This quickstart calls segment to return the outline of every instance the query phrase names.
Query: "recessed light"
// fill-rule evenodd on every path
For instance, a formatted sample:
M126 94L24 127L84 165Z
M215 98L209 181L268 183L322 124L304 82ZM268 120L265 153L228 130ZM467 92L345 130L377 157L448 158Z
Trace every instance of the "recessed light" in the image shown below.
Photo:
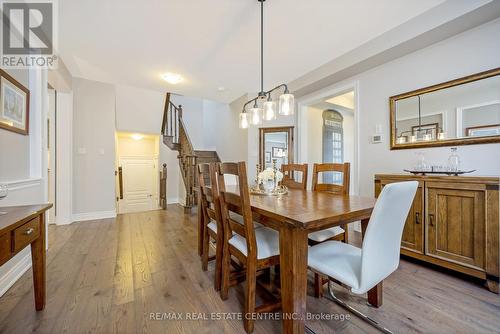
M162 79L166 81L171 84L177 84L183 81L183 77L180 74L168 72L161 75Z
M132 134L131 137L135 140L139 140L143 139L144 136L140 134Z
M220 92L224 92L225 91L225 87L219 87L216 89Z

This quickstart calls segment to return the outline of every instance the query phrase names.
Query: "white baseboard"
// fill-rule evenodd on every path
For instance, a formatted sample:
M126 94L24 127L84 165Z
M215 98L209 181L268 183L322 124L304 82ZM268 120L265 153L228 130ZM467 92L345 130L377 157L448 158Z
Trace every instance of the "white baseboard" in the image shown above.
M0 297L4 295L8 290L25 272L31 268L32 264L31 258L31 254L29 252L20 260L7 272L0 278Z
M174 197L170 198L167 198L167 204L174 204L179 203L179 199L177 198L173 198Z
M108 211L92 212L85 213L73 214L72 218L73 222L82 221L95 220L111 218L115 218L116 216L116 212L117 211L113 210L112 211Z

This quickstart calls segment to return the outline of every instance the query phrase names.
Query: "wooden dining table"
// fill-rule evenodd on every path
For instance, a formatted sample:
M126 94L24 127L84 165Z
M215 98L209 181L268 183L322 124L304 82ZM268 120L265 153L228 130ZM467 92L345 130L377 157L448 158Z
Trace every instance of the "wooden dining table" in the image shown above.
M279 232L280 244L280 258L281 298L283 317L283 333L304 333L306 316L307 268L308 252L308 233L346 224L360 220L363 236L376 201L375 198L350 195L344 195L295 189L288 189L288 193L281 196L270 196L251 194L251 208L255 218L262 224ZM368 303L375 307L382 306L382 282L368 292ZM202 217L198 215L199 232L198 249L201 255ZM230 192L238 193L236 185L225 188Z
M306 316L307 267L308 253L308 234L312 232L357 221L361 221L363 235L367 227L376 199L372 198L349 195L338 195L328 193L289 189L287 194L279 197L273 196L251 195L251 205L253 213L258 215L262 224L279 231L280 245L280 262L281 292L283 319L283 333L304 333ZM381 283L368 292L368 302L378 308L382 303L382 285Z

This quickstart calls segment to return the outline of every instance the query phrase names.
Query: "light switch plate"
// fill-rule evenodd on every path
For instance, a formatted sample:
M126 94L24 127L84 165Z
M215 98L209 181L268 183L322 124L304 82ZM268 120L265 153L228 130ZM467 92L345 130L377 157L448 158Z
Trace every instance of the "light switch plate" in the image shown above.
M382 143L383 141L383 139L382 134L375 134L371 136L371 143L373 144Z

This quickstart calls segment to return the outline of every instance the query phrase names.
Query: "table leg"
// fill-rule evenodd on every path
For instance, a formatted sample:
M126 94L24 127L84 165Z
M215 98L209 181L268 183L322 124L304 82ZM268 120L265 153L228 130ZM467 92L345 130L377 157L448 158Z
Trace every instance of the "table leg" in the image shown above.
M373 306L379 308L382 304L383 300L382 296L383 296L382 292L383 290L382 288L383 284L381 281L380 283L368 291L368 303ZM369 220L370 219L363 219L361 222L362 233L362 237L364 238Z
M45 240L46 236L45 225L45 214L40 214L40 236L31 244L32 264L33 276L34 288L35 306L37 311L40 311L44 309L46 300L46 244Z
M361 220L361 222L362 237L363 239L366 231L366 230L369 220L370 219L365 219Z
M383 299L382 301L383 285L383 281L382 281L374 287L368 291L368 303L374 307L378 308L382 305Z
M306 230L283 227L280 231L280 266L281 292L283 316L283 333L304 333L305 327L306 305L307 279L307 257L308 247L307 238L308 234Z

